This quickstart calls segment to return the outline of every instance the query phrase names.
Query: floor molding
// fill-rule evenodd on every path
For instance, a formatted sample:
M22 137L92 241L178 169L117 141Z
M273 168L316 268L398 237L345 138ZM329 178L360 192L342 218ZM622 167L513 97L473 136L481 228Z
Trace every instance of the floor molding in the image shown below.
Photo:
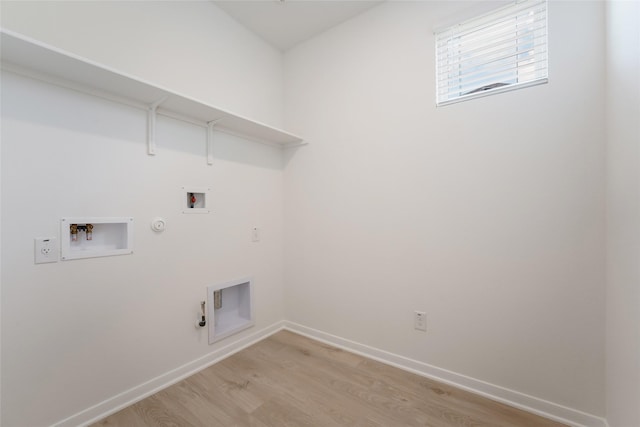
M239 339L204 356L121 393L56 423L52 427L86 426L137 402L246 348L283 329L291 331L410 372L460 388L538 415L575 427L610 427L605 419L515 391L382 350L289 321L279 321L252 334Z
M378 349L330 334L289 321L284 321L284 329L288 330L308 337L352 352L416 374L432 379L478 394L493 400L575 427L607 427L608 425L605 419L551 402L479 380L418 361Z
M137 402L210 366L279 331L284 328L284 321L279 321L250 335L241 338L202 357L192 361L168 372L101 402L91 407L54 424L52 427L65 427L86 426Z

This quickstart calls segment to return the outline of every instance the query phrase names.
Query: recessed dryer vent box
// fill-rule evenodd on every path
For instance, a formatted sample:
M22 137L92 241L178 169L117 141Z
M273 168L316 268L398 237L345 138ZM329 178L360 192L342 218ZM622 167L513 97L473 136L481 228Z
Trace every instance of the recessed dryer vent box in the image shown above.
M254 325L253 311L252 306L252 288L250 279L243 279L207 287L208 301L207 300L209 320L208 324L209 328L209 345L213 343Z
M133 253L133 218L129 217L66 217L61 219L61 260L67 260L129 254Z
M182 187L181 202L183 214L192 214L197 213L201 214L210 212L208 205L208 194L211 188L203 187L186 187Z

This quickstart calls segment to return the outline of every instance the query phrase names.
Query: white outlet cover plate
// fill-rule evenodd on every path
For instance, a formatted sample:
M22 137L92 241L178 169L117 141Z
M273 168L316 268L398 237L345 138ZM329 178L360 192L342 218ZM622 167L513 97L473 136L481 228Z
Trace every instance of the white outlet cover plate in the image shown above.
M414 314L414 327L416 330L425 331L427 330L427 321L426 312L419 311L415 311Z
M34 238L34 260L35 264L49 263L53 263L58 262L59 256L59 249L58 245L57 238L53 237L49 237L45 238Z

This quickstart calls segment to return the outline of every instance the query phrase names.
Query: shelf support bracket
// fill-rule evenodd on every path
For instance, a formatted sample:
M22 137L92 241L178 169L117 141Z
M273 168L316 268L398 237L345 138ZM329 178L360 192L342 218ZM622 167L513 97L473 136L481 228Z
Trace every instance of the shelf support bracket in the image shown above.
M163 97L149 106L147 112L147 149L148 155L156 155L156 150L155 131L156 127L157 107L167 98Z
M213 136L215 125L223 119L218 119L207 122L207 164L212 166L213 162Z

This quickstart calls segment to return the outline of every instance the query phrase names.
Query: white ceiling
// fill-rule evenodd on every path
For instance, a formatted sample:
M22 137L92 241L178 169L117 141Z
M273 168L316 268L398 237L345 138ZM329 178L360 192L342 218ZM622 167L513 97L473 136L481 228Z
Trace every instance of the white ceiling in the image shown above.
M340 23L349 19L382 2L382 0L242 0L211 0L237 21L280 50L285 51L299 43L308 39Z

